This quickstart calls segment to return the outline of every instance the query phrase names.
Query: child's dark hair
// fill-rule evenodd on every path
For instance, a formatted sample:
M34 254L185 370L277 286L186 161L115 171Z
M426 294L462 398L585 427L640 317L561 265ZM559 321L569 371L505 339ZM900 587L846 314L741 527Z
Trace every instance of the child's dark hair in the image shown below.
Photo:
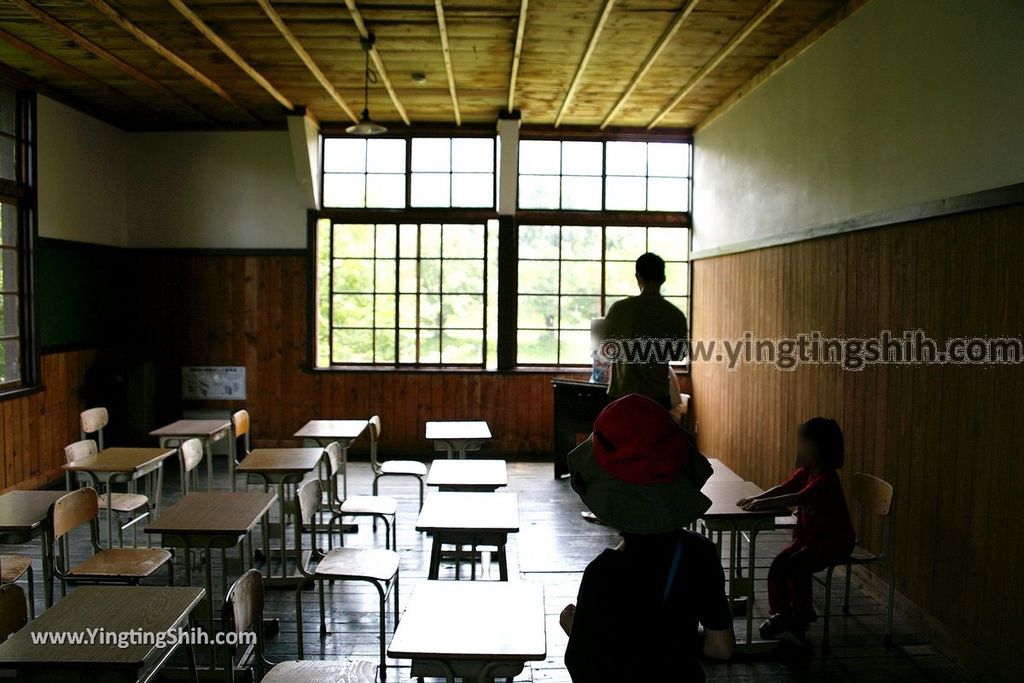
M665 272L665 262L659 255L647 251L636 260L636 275L645 281L658 284L664 283L666 279Z
M821 417L815 417L801 425L799 429L799 436L814 444L821 460L821 466L830 469L840 469L844 462L844 439L842 431L837 422L833 419Z

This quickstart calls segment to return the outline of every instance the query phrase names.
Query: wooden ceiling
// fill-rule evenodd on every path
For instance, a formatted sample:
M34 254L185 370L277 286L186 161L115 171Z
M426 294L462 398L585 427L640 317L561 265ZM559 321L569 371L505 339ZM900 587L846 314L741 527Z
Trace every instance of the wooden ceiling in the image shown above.
M372 65L381 76L371 88L369 106L374 119L402 124L493 123L503 109L520 110L527 125L691 128L697 126L713 110L760 73L804 47L866 0L0 0L0 62L40 84L41 89L130 130L280 127L293 107L304 106L324 122L348 123L363 108L363 55L359 36L372 32L376 38ZM416 72L426 75L425 83L413 82Z

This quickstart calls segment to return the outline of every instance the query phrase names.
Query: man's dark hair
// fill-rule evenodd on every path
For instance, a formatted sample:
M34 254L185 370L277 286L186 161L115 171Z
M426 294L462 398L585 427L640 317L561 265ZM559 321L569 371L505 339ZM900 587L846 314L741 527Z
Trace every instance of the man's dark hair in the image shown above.
M636 261L636 276L647 282L661 284L665 282L665 262L661 257L654 253L648 252L640 256Z
M830 469L840 469L844 462L844 438L841 428L835 420L822 417L815 417L801 425L799 432L800 437L806 439L815 445L823 467Z

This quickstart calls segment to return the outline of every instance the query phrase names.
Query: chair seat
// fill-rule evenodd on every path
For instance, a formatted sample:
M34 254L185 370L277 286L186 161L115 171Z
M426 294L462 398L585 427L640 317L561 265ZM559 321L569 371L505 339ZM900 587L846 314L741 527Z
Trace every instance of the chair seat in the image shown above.
M132 577L136 578L147 577L171 559L171 555L167 550L155 548L114 548L101 551L69 570L69 576L115 577Z
M393 460L384 462L380 464L380 470L382 474L426 476L427 472L427 466L423 463L416 461Z
M868 564L879 560L879 556L860 546L855 546L847 563L850 564Z
M343 577L369 579L384 581L390 580L396 575L399 565L399 553L389 550L375 549L336 548L327 553L316 566L314 571L318 576L331 577Z
M792 514L788 515L774 517L774 525L776 529L788 529L795 528L797 523L796 514Z
M20 555L6 555L0 555L0 583L5 584L15 582L28 570L31 565L31 558Z
M112 509L117 512L133 512L141 508L148 506L149 501L147 496L141 494L123 493L112 493ZM99 497L99 505L101 509L106 509L107 505L107 493Z
M394 498L385 496L351 496L342 503L340 510L343 514L358 515L395 515L397 510L397 502Z
M374 683L377 679L377 665L370 662L358 661L323 661L304 660L278 663L263 677L262 683Z

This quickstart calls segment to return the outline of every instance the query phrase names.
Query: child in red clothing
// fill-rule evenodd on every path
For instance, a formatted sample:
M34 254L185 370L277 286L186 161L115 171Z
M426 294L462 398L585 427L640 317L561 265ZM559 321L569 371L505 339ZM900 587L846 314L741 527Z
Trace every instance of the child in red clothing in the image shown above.
M755 497L737 501L740 507L749 510L797 507L797 520L792 543L780 552L771 565L768 576L768 586L770 617L760 628L761 637L780 638L804 644L807 625L816 618L812 603L812 574L848 558L854 547L855 535L837 469L842 466L844 458L843 436L839 425L832 419L817 417L801 425L798 435L796 470L785 482Z

